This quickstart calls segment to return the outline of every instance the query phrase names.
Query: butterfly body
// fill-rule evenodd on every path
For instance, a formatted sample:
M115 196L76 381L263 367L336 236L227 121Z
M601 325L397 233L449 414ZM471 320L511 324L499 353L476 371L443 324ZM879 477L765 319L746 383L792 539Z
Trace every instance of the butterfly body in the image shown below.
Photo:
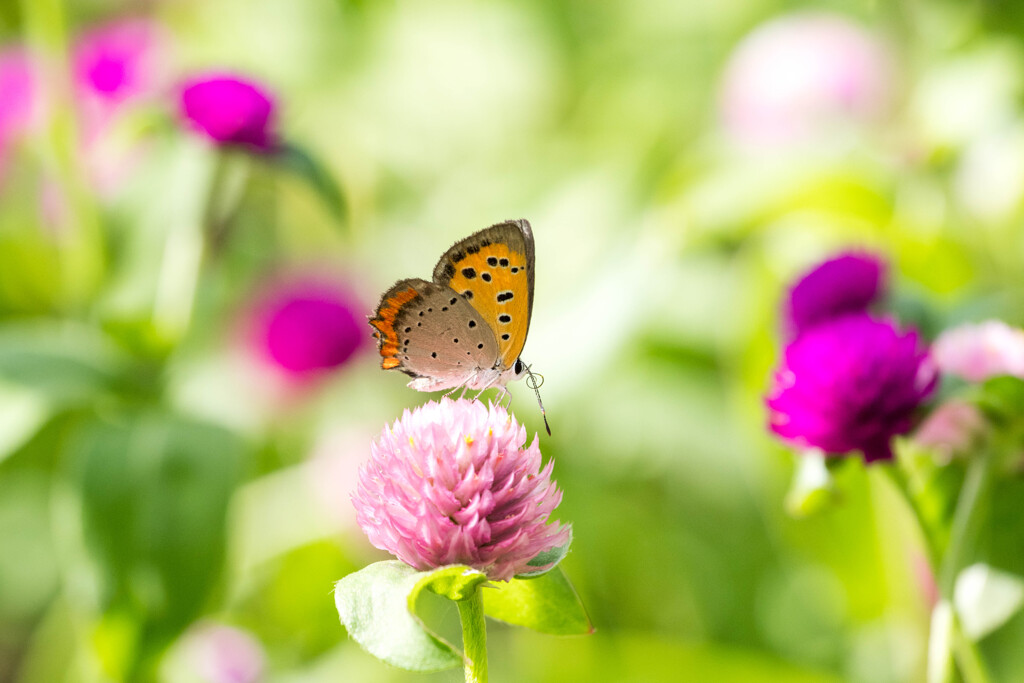
M412 377L409 386L420 391L435 391L460 387L478 390L504 385L525 375L526 369L519 356L525 342L532 311L534 272L534 246L531 228L527 220L514 220L494 225L457 242L437 261L431 281L413 278L399 281L383 295L374 316L368 322L374 327L383 369L398 370Z

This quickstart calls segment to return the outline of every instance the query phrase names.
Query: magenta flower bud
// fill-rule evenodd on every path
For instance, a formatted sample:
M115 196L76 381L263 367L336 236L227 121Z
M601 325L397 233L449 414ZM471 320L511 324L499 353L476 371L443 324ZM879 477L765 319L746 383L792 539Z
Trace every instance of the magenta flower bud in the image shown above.
M851 314L818 325L806 331L786 347L781 367L777 370L767 400L770 429L793 446L801 449L818 448L833 456L859 450L867 462L892 459L891 438L911 430L916 409L934 391L939 375L926 349L921 346L916 331L901 332L893 323L863 314Z
M165 36L158 25L142 20L122 20L91 28L79 37L73 51L74 73L79 89L84 93L108 103L119 103L132 98L154 94L160 87L161 56L164 49Z
M312 378L345 365L368 340L364 332L364 305L346 288L330 281L291 281L275 288L258 305L253 317L251 334L259 353L268 364L292 379L301 380Z
M884 43L864 28L841 15L817 12L780 17L761 25L741 41L730 57L723 76L720 98L721 116L727 132L740 143L752 146L772 146L797 142L820 136L838 124L861 123L877 118L887 108L892 90L890 57Z
M942 372L961 377L970 382L982 382L992 377L1006 375L1024 378L1024 330L1014 328L998 320L992 320L981 323L964 325L942 332L933 344L933 353L935 360Z
M886 269L882 260L870 254L858 253L845 253L821 263L800 277L789 293L785 314L790 332L794 336L815 325L851 313L864 313L885 294Z
M238 76L209 74L196 77L185 84L181 94L181 115L189 126L208 137L215 144L221 146L242 146L258 152L271 152L278 146L276 123L276 106L272 97L264 87L250 80Z
M553 462L543 467L537 437L528 448L526 431L504 408L462 399L454 401L445 398L406 412L371 446L371 458L360 470L360 481L352 498L357 512L357 521L373 545L391 553L420 571L453 564L464 564L484 572L491 580L508 580L518 574L544 570L553 565L530 565L538 555L566 545L570 539L570 526L547 520L561 500L561 494L551 477Z

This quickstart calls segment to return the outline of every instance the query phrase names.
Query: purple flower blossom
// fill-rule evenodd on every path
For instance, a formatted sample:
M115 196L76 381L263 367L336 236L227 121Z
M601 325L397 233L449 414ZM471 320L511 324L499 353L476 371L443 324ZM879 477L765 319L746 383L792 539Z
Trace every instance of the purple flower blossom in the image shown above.
M729 134L740 143L755 147L775 146L817 137L841 123L870 121L884 112L891 98L891 58L883 42L859 25L840 15L816 12L798 14L777 18L759 27L741 41L731 56L724 73L720 102L723 122Z
M865 312L885 294L886 269L882 260L870 254L852 252L843 254L823 262L804 274L791 289L786 305L785 315L790 332L795 336L814 325L851 313Z
M507 580L520 573L551 567L528 565L538 554L567 545L571 528L556 522L549 525L547 521L562 497L551 477L552 461L542 468L537 438L526 448L527 433L504 408L474 401L441 399L406 413L372 445L370 460L360 469L360 480L353 497L358 523L374 546L389 551L420 571L452 564L466 564L486 573L493 580Z
M301 380L315 377L345 364L367 341L363 328L363 306L357 298L343 286L325 281L304 280L284 283L275 288L258 304L252 327L253 340L261 356L273 367L294 379Z
M182 117L192 128L204 134L218 146L243 146L259 152L272 152L278 145L276 126L276 106L272 97L264 87L240 76L207 74L190 79L183 88L180 101Z
M797 448L815 447L831 454L843 454L859 449L867 462L892 459L891 437L910 431L917 407L933 392L939 375L926 349L921 346L916 331L900 332L893 323L863 314L851 314L821 324L806 331L786 347L781 367L777 370L767 400L770 429Z
M994 376L1009 375L1024 378L1024 330L1011 327L999 320L992 320L981 323L964 325L943 332L933 344L933 353L936 363L943 372L961 377L971 382L982 382Z

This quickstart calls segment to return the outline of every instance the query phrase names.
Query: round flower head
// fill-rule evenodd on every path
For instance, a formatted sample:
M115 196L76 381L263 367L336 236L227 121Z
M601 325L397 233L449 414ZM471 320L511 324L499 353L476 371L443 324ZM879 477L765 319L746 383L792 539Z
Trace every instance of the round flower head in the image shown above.
M193 79L186 84L181 93L181 114L191 127L204 134L218 146L244 146L260 152L269 152L276 148L278 142L275 127L276 108L273 99L266 90L255 82L234 76L218 75L204 75Z
M796 14L774 19L756 29L742 40L729 59L723 78L720 101L723 122L732 139L749 146L769 147L816 138L842 124L869 122L885 111L891 98L891 59L884 44L867 30L841 15L817 12Z
M936 363L943 372L958 376L971 382L982 382L994 376L1009 375L1024 378L1024 330L1016 329L996 319L981 323L964 325L943 332L934 342L933 351Z
M159 86L160 58L164 49L164 35L158 25L142 20L122 20L90 29L79 38L74 48L74 69L77 82L83 92L106 102L113 103L156 92Z
M861 253L845 253L821 263L800 277L790 291L786 306L786 316L790 331L794 336L815 325L847 314L865 312L874 303L884 296L886 273L884 264L878 257Z
M860 450L867 462L892 458L890 439L911 429L915 410L934 390L938 377L934 364L913 330L903 333L889 321L875 319L865 314L850 314L811 328L786 347L781 367L776 371L767 402L771 430L795 446L803 448L816 447L834 455Z
M269 294L259 306L254 319L253 338L259 352L269 364L285 374L296 379L311 377L343 365L356 353L367 339L363 331L362 314L363 306L348 290L334 283L306 281L298 281L284 284Z
M541 553L565 546L570 540L569 526L546 522L562 497L551 477L552 462L543 467L537 439L527 448L527 433L504 408L474 401L441 399L406 413L372 445L370 460L360 469L359 483L353 497L358 523L374 546L388 551L420 571L452 564L466 564L486 573L491 580L509 580L517 574L544 570L552 566L528 564Z

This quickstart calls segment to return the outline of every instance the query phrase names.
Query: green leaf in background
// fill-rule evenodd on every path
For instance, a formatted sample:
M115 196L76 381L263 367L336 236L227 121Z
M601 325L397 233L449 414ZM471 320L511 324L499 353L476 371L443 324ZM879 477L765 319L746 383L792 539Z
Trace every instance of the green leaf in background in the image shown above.
M41 393L36 390L0 382L0 463L29 440L46 422L53 414L52 406Z
M516 576L516 578L530 578L540 576L553 570L564 558L568 552L572 542L571 527L568 541L563 546L552 548L550 550L540 553L528 562L528 566L535 567L547 567L546 569L524 572Z
M593 633L594 629L586 612L575 590L561 569L561 567L534 578L523 579L515 578L507 583L495 582L493 590L487 590L484 595L484 607L486 615L513 625L523 626L539 632L558 635L580 635Z
M979 640L1001 626L1017 612L1024 604L1024 579L1018 576L997 570L987 565L979 563L968 567L961 571L956 580L953 602L965 633L974 640Z
M817 448L798 454L797 468L790 488L786 495L785 506L788 513L797 518L804 518L815 514L825 509L836 500L836 492L832 476L828 468L825 455Z
M325 166L318 161L315 157L299 147L291 144L284 144L272 158L277 165L295 174L307 182L333 216L339 223L343 224L347 216L347 205L345 198L334 179Z
M1011 376L999 376L988 380L978 388L974 401L987 416L994 421L1002 423L1020 420L1024 413L1024 380Z
M184 418L153 412L140 412L121 415L122 420L89 422L69 444L69 462L80 493L86 544L103 580L102 604L105 611L122 611L141 616L144 630L141 647L158 649L200 614L220 577L224 558L227 503L236 485L245 446L238 437L220 428Z
M353 639L369 653L390 664L410 671L436 671L461 666L464 661L455 647L430 631L410 609L417 593L430 584L432 572L420 572L398 560L376 562L338 581L335 587L335 601L341 621ZM460 582L450 582L449 570L465 571L466 567L447 567L438 570L443 578L440 583L455 587Z

